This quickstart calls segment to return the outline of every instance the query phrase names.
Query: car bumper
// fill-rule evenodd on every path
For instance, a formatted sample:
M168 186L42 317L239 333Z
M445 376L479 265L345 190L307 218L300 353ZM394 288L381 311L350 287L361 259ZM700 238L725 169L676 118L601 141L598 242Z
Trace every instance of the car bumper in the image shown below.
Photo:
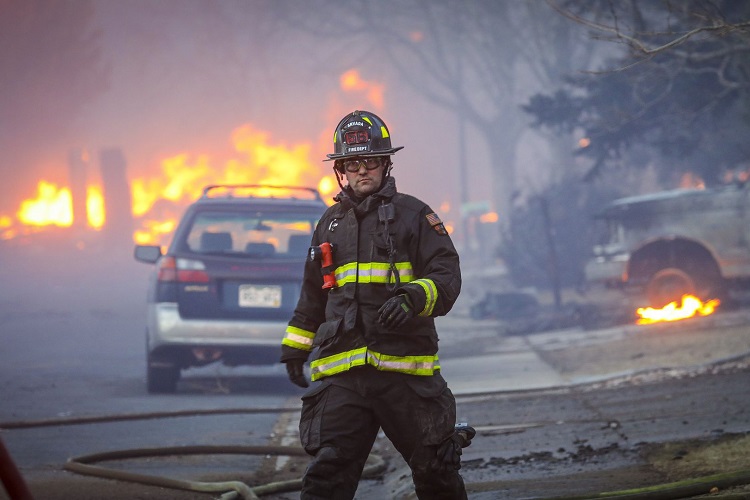
M185 319L180 316L177 303L157 303L148 305L148 323L149 327L148 344L150 352L162 346L213 346L228 347L232 346L245 347L257 346L262 347L279 347L283 338L287 323L282 321L240 321L196 319Z

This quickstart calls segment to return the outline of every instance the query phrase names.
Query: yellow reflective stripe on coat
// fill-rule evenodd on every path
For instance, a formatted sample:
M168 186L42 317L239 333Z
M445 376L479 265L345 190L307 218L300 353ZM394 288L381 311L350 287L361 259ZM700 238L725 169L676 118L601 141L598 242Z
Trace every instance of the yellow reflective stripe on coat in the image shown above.
M439 369L437 354L433 355L417 356L397 356L381 354L373 351L368 351L367 362L380 370L391 371L396 371L409 374L427 376L432 375L436 369Z
M380 284L395 283L395 278L392 274L389 281L388 272L390 268L390 264L381 262L362 263L352 262L335 268L336 286L342 286L348 283L376 283ZM399 273L399 278L401 283L407 283L414 280L413 267L410 262L399 262L394 265Z
M393 371L413 375L428 376L433 375L435 371L440 369L438 355L410 356L399 356L387 355L371 351L366 346L357 349L315 360L311 362L311 380L315 380L346 371L354 367L368 364L380 370L387 371Z
M311 371L311 380L314 381L326 376L332 375L346 371L355 366L362 366L366 363L367 350L366 346L365 347L341 353L324 358L315 360L310 363Z
M423 279L419 279L412 282L414 284L419 284L423 289L425 293L425 308L417 315L422 316L430 316L432 313L437 300L438 292L433 280L424 278Z
M287 326L284 337L281 344L284 345L295 348L308 351L312 350L313 339L316 333L292 326Z

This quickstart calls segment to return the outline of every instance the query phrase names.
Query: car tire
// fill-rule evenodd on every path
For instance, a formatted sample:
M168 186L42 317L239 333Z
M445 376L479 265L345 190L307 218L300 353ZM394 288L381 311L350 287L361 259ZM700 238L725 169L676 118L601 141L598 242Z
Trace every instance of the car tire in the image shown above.
M149 331L147 327L145 337L146 371L146 383L148 393L175 393L181 370L175 360L163 355L157 356L153 355L150 348Z
M682 270L677 268L665 268L654 274L647 285L646 292L648 298L649 304L653 307L661 308L672 302L677 302L678 306L680 305L682 296L687 294L696 295L696 285L694 280L689 274Z
M180 368L172 362L162 359L156 359L149 355L147 361L147 389L149 393L176 393L177 383L180 377Z

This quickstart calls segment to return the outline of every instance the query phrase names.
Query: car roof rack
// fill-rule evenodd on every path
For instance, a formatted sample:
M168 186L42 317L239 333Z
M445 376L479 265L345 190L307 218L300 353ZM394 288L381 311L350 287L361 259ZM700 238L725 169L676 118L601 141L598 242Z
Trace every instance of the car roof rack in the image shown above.
M322 201L319 191L315 188L299 186L287 186L256 184L217 184L203 187L202 198L210 198L209 193L213 190L228 190L226 197L234 197L233 192L243 190L260 191L262 194L255 196L252 193L242 197L277 198L278 197L268 193L270 192L293 192L308 193L316 200ZM277 196L280 198L288 198L297 199L296 196L291 195L289 196Z

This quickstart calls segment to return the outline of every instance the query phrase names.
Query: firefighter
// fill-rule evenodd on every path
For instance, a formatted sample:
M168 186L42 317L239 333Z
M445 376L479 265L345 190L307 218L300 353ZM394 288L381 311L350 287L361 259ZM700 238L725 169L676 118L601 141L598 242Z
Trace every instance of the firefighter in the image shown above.
M302 396L303 405L299 427L301 443L312 458L303 478L302 499L353 499L366 461L380 428L410 466L417 496L422 499L466 499L465 486L459 473L461 448L469 444L474 429L457 432L455 399L440 372L437 335L433 317L448 314L460 293L461 280L458 254L439 216L426 204L412 196L397 192L395 180L391 175L391 156L403 147L392 147L387 125L372 112L354 111L342 119L334 131L334 153L327 155L342 189L317 225L312 238L310 257L305 267L300 297L283 339L281 361L285 363L290 380L298 386L309 388L303 365L310 359L310 378L317 383Z

